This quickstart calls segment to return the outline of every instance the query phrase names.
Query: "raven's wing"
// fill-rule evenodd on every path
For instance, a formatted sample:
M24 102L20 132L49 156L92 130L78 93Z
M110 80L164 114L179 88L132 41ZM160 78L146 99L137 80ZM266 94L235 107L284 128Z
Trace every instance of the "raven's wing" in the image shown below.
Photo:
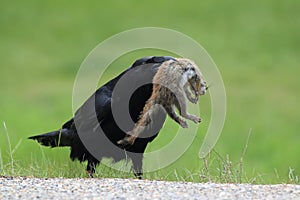
M101 87L90 97L87 100L75 113L74 118L67 122L63 126L63 128L70 128L72 125L74 128L74 119L76 123L76 128L81 127L91 128L99 126L104 118L111 114L112 99L112 95L116 85L122 85L127 87L129 86L133 87L138 84L146 78L151 80L157 71L158 67L164 62L175 58L167 56L153 56L149 57L145 57L137 60L133 63L131 67L124 71L119 75L105 84ZM149 92L149 88L143 90L139 95L141 100L137 104L139 105L130 106L130 114L132 115L134 121L136 121L141 109L144 105L146 100L150 97L152 90L152 85ZM123 101L120 98L115 101ZM122 94L119 94L115 97L122 96ZM118 84L121 78L122 83ZM126 89L122 92L127 92Z

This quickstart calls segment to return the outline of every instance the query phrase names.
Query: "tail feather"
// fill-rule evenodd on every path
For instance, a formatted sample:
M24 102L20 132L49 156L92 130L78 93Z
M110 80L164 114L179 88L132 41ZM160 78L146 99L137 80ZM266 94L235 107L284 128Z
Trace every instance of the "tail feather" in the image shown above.
M71 152L70 157L73 161L77 159L81 162L88 160L90 162L96 164L100 162L90 154L82 143L76 131L65 128L63 128L63 129L43 134L32 136L27 139L30 139L35 140L41 144L45 146L54 147L61 147L70 146L71 148Z
M72 140L72 134L66 129L62 129L60 130L59 130L43 134L29 137L28 139L31 139L36 140L41 144L45 146L57 147L61 146L71 146Z

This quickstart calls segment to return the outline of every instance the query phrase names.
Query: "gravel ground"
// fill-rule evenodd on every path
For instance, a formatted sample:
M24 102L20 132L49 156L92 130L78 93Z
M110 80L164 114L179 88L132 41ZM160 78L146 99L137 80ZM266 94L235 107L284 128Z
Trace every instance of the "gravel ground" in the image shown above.
M0 199L300 199L300 185L289 185L285 184L273 185L229 184L203 183L179 182L172 182L148 180L126 179L79 179L49 178L44 179L36 178L14 177L0 177Z

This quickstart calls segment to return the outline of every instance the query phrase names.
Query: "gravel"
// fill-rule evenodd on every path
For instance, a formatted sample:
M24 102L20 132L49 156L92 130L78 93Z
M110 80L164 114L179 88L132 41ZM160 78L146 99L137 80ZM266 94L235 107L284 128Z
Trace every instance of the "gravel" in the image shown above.
M208 199L300 199L300 185L283 184L273 185L230 184L202 183L180 182L173 182L149 180L125 179L77 179L55 178L43 178L7 177L0 177L0 199L121 199Z

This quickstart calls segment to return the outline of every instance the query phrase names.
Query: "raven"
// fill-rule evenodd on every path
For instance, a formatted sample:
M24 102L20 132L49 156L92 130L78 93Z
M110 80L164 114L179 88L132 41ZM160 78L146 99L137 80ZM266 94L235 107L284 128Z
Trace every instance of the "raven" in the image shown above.
M109 81L101 87L84 102L82 106L75 112L74 117L62 125L61 129L51 132L39 135L29 137L29 139L37 140L41 144L45 146L56 147L70 146L71 152L70 157L73 161L77 159L81 162L87 161L87 165L86 170L92 178L96 167L101 161L102 157L111 157L115 162L129 157L132 161L134 175L138 178L142 178L142 161L144 152L147 145L150 142L156 137L165 120L166 116L165 112L158 113L156 124L156 128L152 134L138 138L133 145L122 147L118 146L117 141L126 137L126 131L132 130L133 126L138 120L141 112L146 102L152 94L152 89L153 85L151 81L162 63L175 58L168 56L152 56L139 59L134 62L131 67L126 70L116 77ZM126 97L127 87L136 88L130 95L129 103L127 107L129 115L127 115L121 110L114 111L112 106L126 103ZM120 127L119 121L127 121L130 117L133 124L126 124L128 127ZM115 89L117 84L119 90ZM116 120L117 117L122 120ZM117 90L117 94L113 94Z

